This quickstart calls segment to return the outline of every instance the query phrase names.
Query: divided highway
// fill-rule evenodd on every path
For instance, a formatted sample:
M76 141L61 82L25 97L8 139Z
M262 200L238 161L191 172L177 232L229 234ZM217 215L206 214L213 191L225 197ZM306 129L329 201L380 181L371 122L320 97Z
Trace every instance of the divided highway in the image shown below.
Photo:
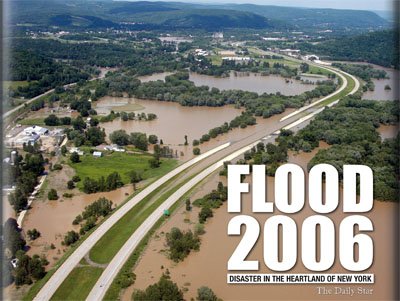
M112 226L138 203L156 189L186 169L192 166L202 160L222 150L230 145L230 143L226 143L211 150L179 166L175 169L148 186L121 207L107 219L88 237L81 244L56 271L42 288L34 299L35 300L49 300L61 284L67 277L72 270L97 242Z
M207 152L181 165L146 188L120 208L115 212L88 237L67 259L58 269L38 293L34 300L49 300L58 288L77 264L90 250L95 244L115 223L141 200L148 195L154 190L169 180L183 171L192 167L199 162L206 167L183 185L150 215L131 236L105 269L88 296L86 300L93 301L101 300L117 274L138 244L156 222L162 215L164 209L168 208L182 197L187 192L202 180L222 166L224 161L229 161L241 155L259 142L274 139L271 135L277 133L284 128L298 128L306 124L310 119L323 110L323 107L300 118L293 118L302 112L306 112L310 108L316 106L327 99L336 95L345 89L349 83L343 75L344 74L354 80L356 86L346 95L355 93L358 89L360 84L356 78L350 75L332 68L328 68L324 66L318 65L319 67L327 69L338 74L342 79L342 86L336 91L311 105L306 106L283 118L272 127L269 131L263 130L256 133L239 141L225 144ZM340 100L336 100L327 105L330 106Z

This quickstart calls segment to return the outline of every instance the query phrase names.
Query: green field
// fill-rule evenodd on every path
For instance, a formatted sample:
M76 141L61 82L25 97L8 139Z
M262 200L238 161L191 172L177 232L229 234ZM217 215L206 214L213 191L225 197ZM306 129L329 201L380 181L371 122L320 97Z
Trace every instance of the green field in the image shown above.
M91 289L95 283L102 273L103 269L98 267L91 267L77 267L73 269L68 278L65 280L52 297L51 300L85 300ZM75 280L79 279L79 281Z
M4 81L3 83L5 90L10 89L8 88L14 89L18 89L16 88L21 87L28 86L30 83L27 81ZM33 80L32 82L34 82Z
M18 122L19 124L33 126L31 125L35 125L44 126L45 125L44 120L44 118L32 118L30 119L23 119Z
M75 170L77 175L83 180L86 176L94 179L98 179L102 176L106 177L113 172L117 172L121 175L122 181L126 184L130 182L129 180L128 173L133 170L142 172L143 179L148 179L161 176L174 168L178 165L177 161L172 159L162 159L161 167L152 169L149 165L149 160L151 160L152 156L148 154L134 154L113 152L115 153L106 155L100 158L96 158L89 154L80 157L81 161L80 163L70 163L70 166ZM78 188L82 188L82 181L78 183Z

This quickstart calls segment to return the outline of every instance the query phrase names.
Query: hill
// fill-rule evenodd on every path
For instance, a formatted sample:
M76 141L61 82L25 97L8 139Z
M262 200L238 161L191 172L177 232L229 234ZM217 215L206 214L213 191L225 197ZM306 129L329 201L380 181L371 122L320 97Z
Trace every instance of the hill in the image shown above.
M122 23L139 24L145 28L177 29L194 28L209 30L216 30L228 28L275 29L284 30L288 28L295 28L299 30L317 30L330 29L343 31L376 29L388 27L390 23L373 12L352 10L298 8L242 4L238 5L217 5L191 4L175 2L149 2L145 1L131 2L104 0L20 0L11 2L12 24L28 24L32 26L56 26L64 28L88 28L117 27Z

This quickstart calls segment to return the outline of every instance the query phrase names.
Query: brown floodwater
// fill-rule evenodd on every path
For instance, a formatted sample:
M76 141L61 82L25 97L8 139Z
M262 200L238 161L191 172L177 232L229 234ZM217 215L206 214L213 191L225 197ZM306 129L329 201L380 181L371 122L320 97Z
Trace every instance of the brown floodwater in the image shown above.
M184 261L177 264L169 260L165 255L165 233L170 231L171 227L179 227L183 229L194 228L184 219L189 219L193 223L197 220L197 209L190 213L186 212L184 206L177 211L156 233L156 238L152 239L139 262L134 270L137 276L136 283L124 292L122 300L129 301L134 289L143 289L158 280L163 271L168 268L171 274L172 280L176 282L180 288L185 288L185 298L189 299L196 296L197 288L204 285L210 287L222 300L350 300L349 296L341 295L321 296L317 294L317 286L335 287L335 285L236 285L226 284L227 262L240 240L240 237L230 237L226 234L228 221L235 215L227 212L226 203L221 208L214 211L214 216L205 225L206 234L202 235L202 243L199 252L193 252ZM373 288L373 295L360 295L356 294L350 299L359 300L394 300L397 287L395 276L396 268L396 256L395 247L397 243L396 235L398 212L398 204L375 201L373 210L366 214L372 221L375 228L371 235L374 241L375 249L374 264L366 272L375 274L375 285L343 285L339 287L366 288ZM262 249L263 239L260 238L247 260L260 260L260 273L271 273L263 263ZM251 196L244 194L243 205L243 214L253 215L261 225L273 214L251 214ZM306 166L317 150L310 153L289 153L289 161L301 165L306 171ZM220 177L214 174L203 188L195 192L193 200L207 193L215 187ZM308 205L302 211L291 216L300 228L302 221L307 217L314 214ZM338 210L328 215L337 226L346 215L340 211L342 207L340 204ZM274 189L274 178L268 176L267 183L267 193L269 199L273 199ZM340 264L336 253L336 262L329 272L336 273L347 273ZM290 273L308 273L300 259ZM320 149L329 147L321 142Z
M393 69L380 67L374 65L374 68L379 69L385 70L389 78L385 79L374 79L372 80L375 86L374 91L368 91L363 94L363 99L376 100L399 100L399 71ZM389 85L391 89L389 90L385 90L385 85Z
M290 79L286 83L286 79L278 75L261 76L259 73L245 73L231 72L230 77L216 77L205 75L203 75L191 72L189 79L194 82L196 86L205 86L214 87L223 90L232 90L236 89L253 92L260 94L265 93L275 93L279 92L284 95L288 95L288 96L301 94L301 93L315 89L315 85L302 83L300 80Z
M381 125L377 130L383 140L386 139L395 138L399 131L399 126L398 124L396 125Z
M194 139L198 139L209 130L231 120L243 111L235 108L231 105L222 107L192 107L182 106L178 103L149 100L145 100L130 98L104 97L96 103L97 110L102 113L112 109L118 110L118 107L137 112L153 113L157 115L157 119L150 121L140 121L136 120L124 121L117 119L111 122L100 124L105 129L107 134L119 129L125 129L128 133L135 132L144 132L149 135L154 134L163 140L164 144L175 145L184 144L184 135L187 135L190 144Z
M163 72L161 73L157 73L150 75L142 76L138 77L139 80L144 83L145 82L155 81L160 80L164 81L166 76L168 76L174 74L173 72Z
M113 202L114 206L121 204L128 196L125 194L130 194L134 191L132 185L128 185L114 191L89 194L78 193L70 199L64 198L59 198L63 201L43 201L35 200L31 206L33 208L28 211L23 223L23 228L25 232L30 229L36 228L42 235L33 242L29 242L30 249L28 252L29 255L38 254L45 254L50 263L48 267L51 267L62 255L64 249L66 249L61 243L66 232L73 230L79 232L79 226L72 225L72 222L77 215L81 214L85 207L101 197L105 197ZM56 249L49 248L52 243L55 245Z

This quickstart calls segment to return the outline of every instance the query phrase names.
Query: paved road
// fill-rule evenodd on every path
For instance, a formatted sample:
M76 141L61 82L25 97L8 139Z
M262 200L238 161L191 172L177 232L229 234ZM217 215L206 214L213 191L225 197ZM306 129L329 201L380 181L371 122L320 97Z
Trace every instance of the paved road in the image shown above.
M175 169L148 186L130 200L115 212L103 223L86 239L82 243L67 259L57 270L42 288L34 299L35 300L49 300L61 284L67 277L72 270L106 232L121 218L139 202L148 195L162 185L186 169L192 166L202 160L224 149L230 145L230 143L226 143L211 150L179 166Z
M151 189L145 189L126 204L114 213L79 246L54 274L40 291L34 300L49 300L61 284L72 270L101 237L127 212L138 202L156 188L164 183L174 176L193 165L201 160L206 164L211 165L182 187L172 196L151 215L135 232L122 248L120 252L115 256L104 273L96 284L88 297L88 300L100 300L107 290L112 281L137 244L161 215L164 209L169 207L169 203L174 203L185 189L190 188L207 175L219 168L223 162L228 161L238 156L246 151L262 140L271 139L268 135L276 132L285 127L298 127L305 124L310 118L303 120L299 123L292 117L278 123L268 134L266 131L259 131L248 137L231 145L229 143L199 156L192 160L182 165L153 184ZM169 178L161 183L159 181L167 177ZM129 206L129 209L124 209L125 206ZM218 161L215 159L218 154ZM189 165L183 168L187 163ZM347 80L343 85L347 84ZM175 175L168 177L171 174Z
M3 114L3 120L4 120L9 117L14 113L25 107L27 105L38 99L51 93L54 92L55 89L51 89L41 94L28 100L22 104ZM88 81L93 81L95 80L104 78L106 73L101 72L99 76L91 79ZM76 82L74 83L67 84L62 87L67 88L68 88L73 86L77 84Z
M143 238L163 214L164 209L171 207L177 201L182 197L199 182L218 169L223 166L224 162L233 160L247 151L260 142L271 142L275 139L270 134L237 150L221 159L201 172L188 182L181 187L153 212L131 236L107 266L87 297L86 301L93 301L102 300L115 277ZM289 114L280 120L280 128L293 129L302 125L324 109L320 108L304 117L289 123L283 122L294 118L291 118L304 110L299 111L295 114ZM348 85L347 80L343 75L329 68L343 78L343 84L341 88L327 97L314 103L316 105L328 98L341 92ZM354 88L349 94L355 93L359 87L359 83L357 79L350 75L354 79L356 84ZM278 130L269 134L280 132ZM312 106L305 106L309 108Z

